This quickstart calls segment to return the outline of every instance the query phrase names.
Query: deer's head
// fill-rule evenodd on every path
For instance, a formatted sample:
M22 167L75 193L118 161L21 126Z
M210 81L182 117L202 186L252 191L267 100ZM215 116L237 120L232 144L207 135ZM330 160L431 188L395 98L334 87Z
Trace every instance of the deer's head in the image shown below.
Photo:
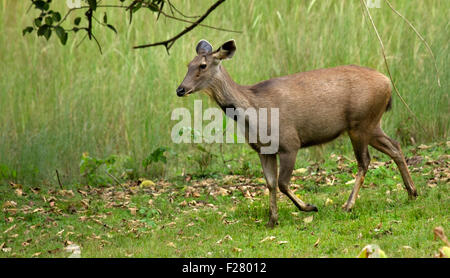
M197 56L188 64L188 71L183 81L177 89L176 91L178 96L181 97L208 88L218 72L220 71L220 64L222 60L230 58L234 55L236 49L235 40L230 40L226 42L217 50L213 52L211 44L205 40L201 40L196 47Z

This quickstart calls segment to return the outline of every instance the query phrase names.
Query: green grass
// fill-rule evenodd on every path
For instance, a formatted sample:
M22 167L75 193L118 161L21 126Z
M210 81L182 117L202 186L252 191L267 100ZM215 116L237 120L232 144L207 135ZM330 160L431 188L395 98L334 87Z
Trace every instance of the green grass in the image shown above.
M240 35L200 27L178 40L168 56L164 48L133 50L134 45L166 39L184 28L184 24L161 19L155 25L153 16L142 12L136 13L130 26L127 17L117 10L107 15L110 22L118 29L118 36L109 30L94 30L103 48L103 55L99 54L95 43L87 41L78 46L83 36L70 34L68 45L63 47L55 35L48 42L33 35L22 36L22 29L31 23L35 11L27 12L29 2L0 0L0 65L2 69L0 87L0 257L66 257L65 246L72 243L80 246L84 257L356 257L365 245L376 243L391 257L433 257L444 243L433 239L433 227L440 226L449 231L448 142L449 119L448 106L448 20L449 0L392 1L393 6L410 20L428 41L435 55L443 87L438 87L433 62L424 45L402 20L383 4L381 9L370 9L383 40L395 83L425 129L421 129L395 95L392 111L383 116L383 127L390 136L401 142L407 157L423 157L422 162L409 166L420 195L416 201L408 200L398 171L392 163L370 169L353 212L345 214L340 207L349 194L357 167L348 138L341 138L326 146L300 150L295 168L306 168L307 172L292 180L292 186L304 201L317 205L320 212L313 214L300 213L288 199L279 195L279 224L274 230L265 227L268 217L268 197L264 195L261 167L256 154L245 144L203 145L203 151L194 144L173 144L170 139L171 127L176 123L170 120L172 110L181 106L192 110L195 98L204 100L203 109L216 104L200 93L188 98L178 98L174 92L186 73L186 64L195 56L195 44L204 37L216 47L233 37L238 47L235 57L223 63L236 82L249 85L275 76L345 64L359 64L386 73L378 42L357 1L226 1L203 23L241 31ZM80 163L89 157L90 161L102 161L114 154L120 164L103 164L88 178L80 175ZM174 4L193 16L203 13L213 1L174 1ZM160 161L144 167L141 162L159 147L167 147L167 162ZM102 186L94 180L109 179L103 171L110 167L123 184ZM157 183L156 187L142 188L136 185L136 177L150 177ZM134 178L128 181L120 176L124 169L134 169ZM385 156L371 149L372 161L388 161ZM62 192L54 170L60 172ZM58 1L60 11L65 11L64 1ZM275 236L273 241L259 242L269 236ZM303 220L311 214L313 218L309 224ZM246 199L247 190L255 196ZM417 148L425 143L431 148ZM326 205L328 198L334 203Z
M202 94L181 99L176 96L175 89L182 80L186 71L186 65L194 56L195 45L202 37L208 40L216 47L230 38L235 38L238 48L233 60L223 62L235 81L242 84L250 84L272 77L302 71L345 64L358 64L386 72L378 43L371 27L364 18L358 1L228 1L222 5L206 20L205 24L240 30L240 34L223 32L199 27L178 41L168 56L163 48L132 50L133 45L165 39L184 28L184 24L163 19L154 25L155 18L143 12L136 13L132 24L128 25L128 17L115 10L107 18L118 30L118 36L106 29L95 30L105 52L100 56L94 42L86 41L78 47L82 34L70 35L68 45L63 48L55 35L48 42L33 35L22 36L22 29L31 23L35 11L27 13L28 1L13 1L1 0L0 5L0 65L2 69L0 87L0 163L2 186L9 180L31 184L57 185L55 169L60 172L63 183L83 182L78 169L82 153L87 151L92 157L104 158L112 154L130 156L132 166L142 176L174 178L184 172L205 175L235 173L249 174L259 167L258 156L245 145L224 145L225 160L232 159L229 167L223 167L221 156L213 156L206 171L199 171L199 162L204 158L193 145L171 143L170 134L174 122L170 120L171 111L178 107L193 108L193 101L200 98L210 105L215 105ZM383 123L387 133L404 144L411 144L411 137L418 144L448 139L449 122L448 103L448 19L449 1L393 1L393 5L412 22L428 41L435 54L443 87L438 87L432 60L425 47L405 23L383 4L381 9L370 9L385 44L387 55L396 84L416 115L420 118L426 131L422 131L395 95L393 110L385 115ZM140 162L159 146L166 146L174 150L167 164L143 169ZM202 14L212 1L172 1L190 14ZM322 158L332 151L352 155L350 143L345 138L325 147ZM309 150L299 152L299 161L315 161L317 155ZM219 145L210 145L211 153L219 154ZM61 12L65 10L64 1L57 1Z
M292 187L303 200L318 206L319 212L311 214L299 212L286 197L279 195L279 225L272 229L264 227L268 217L268 196L264 195L265 185L260 181L261 171L255 179L244 176L226 176L222 179L193 179L189 181L180 178L160 181L154 186L141 188L134 183L98 188L81 185L64 185L65 191L49 186L11 185L0 187L2 206L0 229L0 257L68 257L63 247L72 243L81 246L81 257L356 257L366 244L378 244L389 257L434 257L444 243L433 238L433 227L441 226L449 233L449 182L448 142L422 148L412 148L405 152L410 157L423 158L409 167L420 196L414 201L408 200L396 167L385 156L379 157L375 152L373 162L385 162L385 166L371 167L353 212L347 213L342 211L341 206L349 195L352 185L344 184L353 178L356 172L355 161L333 155L327 158L322 166L302 164L308 170L293 179ZM308 223L303 219L313 215L313 220ZM335 178L333 185L327 184L327 179ZM276 237L272 240L261 241L270 236ZM16 193L21 187L22 195ZM225 189L228 193L220 194Z

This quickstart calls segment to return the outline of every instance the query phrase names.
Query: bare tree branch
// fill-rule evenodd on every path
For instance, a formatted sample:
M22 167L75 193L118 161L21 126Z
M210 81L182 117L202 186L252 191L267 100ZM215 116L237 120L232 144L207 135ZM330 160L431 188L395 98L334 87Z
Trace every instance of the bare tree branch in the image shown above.
M162 45L166 48L167 52L169 52L169 49L172 47L176 40L177 40L184 35L189 32L196 28L206 17L220 5L224 2L226 1L224 0L219 0L213 4L200 18L191 25L186 28L181 32L175 36L167 40L154 43L135 46L134 49L138 49Z
M198 26L217 30L221 31L237 33L242 33L239 31L229 29L202 24L201 23L209 14L221 4L226 0L218 0L201 16L187 16L180 12L173 4L169 2L169 8L174 10L184 17L189 18L199 18L196 22L192 21L181 18L165 13L162 9L162 7L158 7L158 19L161 14L165 17L175 20L192 24L184 30L172 38L168 40L155 43L136 46L133 48L136 49L143 48L161 45L164 45L167 51L171 48L177 39L178 39ZM112 5L110 4L98 5L97 8L121 8L130 11L130 16L133 15L131 11L136 4L141 3L145 5L141 0L135 0L129 5ZM69 9L62 19L57 25L58 26L65 22L69 15L75 10L88 9L91 7L87 6L82 6L75 8ZM100 51L102 50L99 43L94 36L94 39L99 47ZM91 38L93 34L89 34Z

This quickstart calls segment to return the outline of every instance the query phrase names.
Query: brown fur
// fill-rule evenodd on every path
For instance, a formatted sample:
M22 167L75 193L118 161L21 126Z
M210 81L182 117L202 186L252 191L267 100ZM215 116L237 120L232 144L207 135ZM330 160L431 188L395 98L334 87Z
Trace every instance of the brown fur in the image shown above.
M343 208L350 211L354 204L368 168L370 157L367 148L369 144L392 157L400 169L407 191L411 197L418 196L399 145L381 130L381 116L391 105L391 88L389 78L373 69L354 65L341 66L315 70L274 78L249 86L240 85L234 82L219 61L233 56L235 49L234 41L228 41L225 48L221 47L216 52L201 52L189 65L188 73L179 88L188 91L205 90L223 110L227 107L245 108L279 108L279 152L273 155L260 154L261 162L270 192L270 219L268 225L273 226L277 223L276 186L290 198L299 209L305 211L318 211L315 206L303 202L289 190L289 183L298 149L328 142L345 132L349 133L358 163L358 173L352 193ZM259 152L260 144L251 144L252 148ZM206 61L207 67L199 70L199 64ZM277 173L277 154L280 158L280 169Z

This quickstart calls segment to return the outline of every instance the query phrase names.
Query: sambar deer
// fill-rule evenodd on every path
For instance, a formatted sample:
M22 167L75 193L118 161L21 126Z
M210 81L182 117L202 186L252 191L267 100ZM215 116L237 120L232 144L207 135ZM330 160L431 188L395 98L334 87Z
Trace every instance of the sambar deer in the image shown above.
M273 227L277 222L277 187L302 211L318 211L316 206L303 202L290 190L289 185L298 150L301 148L330 142L346 131L349 135L358 164L358 170L353 190L342 208L347 211L352 209L368 168L370 160L368 145L390 156L398 166L406 189L410 198L416 197L417 193L399 144L384 133L380 126L383 113L389 109L391 104L391 86L389 78L373 69L352 65L308 71L270 79L250 86L239 85L233 81L220 61L233 57L236 50L235 40L226 41L216 52L208 41L201 40L196 47L197 56L188 64L188 71L183 81L176 91L180 97L202 90L212 97L223 110L230 107L246 109L250 107L259 108L279 108L279 150L273 154L262 154L260 150L261 144L251 144L252 148L258 152L269 191L269 220L266 226ZM279 156L280 169L278 173L277 156Z

